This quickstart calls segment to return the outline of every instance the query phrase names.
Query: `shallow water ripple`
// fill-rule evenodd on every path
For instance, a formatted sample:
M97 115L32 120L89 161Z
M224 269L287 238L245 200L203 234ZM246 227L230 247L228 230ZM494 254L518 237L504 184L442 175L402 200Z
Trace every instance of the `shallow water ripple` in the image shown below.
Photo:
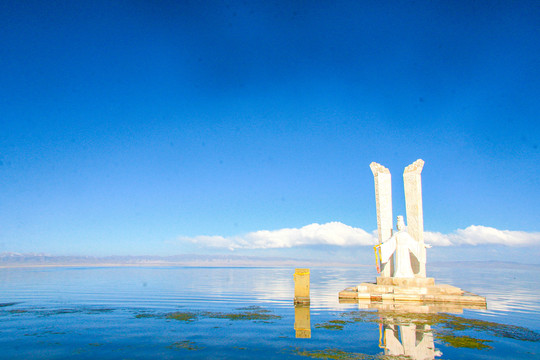
M340 304L337 295L341 289L367 281L373 281L376 275L371 267L342 268L311 268L311 307L293 307L294 285L292 268L212 268L152 267L0 269L0 348L0 359L130 358L134 359L173 358L262 358L266 359L339 358L381 358L400 354L398 343L414 359L420 349L406 348L403 336L416 338L415 346L423 343L424 358L468 359L473 358L526 359L538 357L540 350L540 294L536 282L539 268L491 269L489 275L499 281L486 283L486 273L473 268L441 267L429 269L438 282L451 284L487 297L488 310L468 310L450 317L362 310L358 304Z

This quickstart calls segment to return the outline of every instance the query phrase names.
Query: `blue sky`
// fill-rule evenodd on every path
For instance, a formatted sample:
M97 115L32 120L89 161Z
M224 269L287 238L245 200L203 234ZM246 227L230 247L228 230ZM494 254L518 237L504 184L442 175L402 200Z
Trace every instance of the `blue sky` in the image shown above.
M502 244L501 253L523 253L525 244L539 258L540 112L540 6L537 1L453 2L302 1L204 2L97 1L93 2L1 2L0 65L0 251L101 255L124 254L174 254L194 252L227 252L231 244L261 230L300 229L311 224L339 223L370 234L376 227L373 178L368 164L375 161L387 166L393 174L394 214L405 214L401 174L404 167L420 157L426 162L423 173L425 230L454 238L454 244L433 250L442 253L470 244L472 258L501 246L504 238L493 246L483 228L510 231L510 246ZM322 256L330 251L344 257L372 251L359 237L349 245L309 237L314 243L294 242L276 248L244 249L261 255ZM466 240L479 237L455 232L482 225L483 240ZM202 241L201 236L222 237L225 245Z

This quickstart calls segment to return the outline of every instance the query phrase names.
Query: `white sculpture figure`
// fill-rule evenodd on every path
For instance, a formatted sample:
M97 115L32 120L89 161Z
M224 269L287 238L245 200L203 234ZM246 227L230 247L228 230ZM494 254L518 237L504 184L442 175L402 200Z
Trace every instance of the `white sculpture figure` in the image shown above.
M397 216L397 232L389 239L380 245L381 251L381 261L384 265L389 262L393 254L394 262L394 270L391 277L410 278L415 277L411 264L410 253L412 253L417 259L421 257L422 252L421 251L419 242L412 238L406 230L403 216Z
M402 261L409 261L407 268L411 267L413 275L406 277L426 278L426 254L423 235L424 228L423 223L423 214L421 182L421 174L424 164L424 160L418 159L413 163L406 167L403 174L408 229L407 235L416 241L416 247L417 251L411 259ZM389 241L392 235L393 228L392 217L391 175L389 170L378 163L373 162L369 165L374 175L378 233L379 243L376 247L382 250L383 244ZM380 262L381 267L380 272L382 277L395 277L403 272L398 272L395 267L398 265L389 260Z

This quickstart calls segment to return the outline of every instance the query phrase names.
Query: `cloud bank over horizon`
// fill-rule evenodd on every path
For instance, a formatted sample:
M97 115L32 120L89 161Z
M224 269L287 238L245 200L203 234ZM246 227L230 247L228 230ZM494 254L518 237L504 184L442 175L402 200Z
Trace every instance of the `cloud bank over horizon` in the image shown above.
M489 245L524 246L529 246L540 245L540 232L528 232L520 231L500 230L495 228L478 225L472 225L464 229L459 229L450 234L442 234L438 232L425 232L425 242L437 246L470 245Z
M230 250L241 249L273 249L323 245L341 247L349 247L372 246L378 243L377 230L369 232L360 228L355 228L340 222L331 222L323 224L314 223L300 228L286 228L275 230L263 230L252 232L242 235L227 237L216 235L212 236L204 235L192 237L178 237L181 242L185 241L206 247L219 248L226 248ZM446 234L435 232L425 231L425 242L434 246L485 245L528 246L540 245L540 232L532 232L501 230L495 228L479 225L472 225L464 229L457 229L454 233Z
M250 233L240 236L227 237L219 236L210 236L180 237L180 240L211 247L226 248L231 250L238 249L256 249L287 248L312 245L355 246L364 246L376 244L376 235L369 233L362 229L349 226L339 222L330 222L325 224L314 223L300 228L287 228L276 230L262 230Z

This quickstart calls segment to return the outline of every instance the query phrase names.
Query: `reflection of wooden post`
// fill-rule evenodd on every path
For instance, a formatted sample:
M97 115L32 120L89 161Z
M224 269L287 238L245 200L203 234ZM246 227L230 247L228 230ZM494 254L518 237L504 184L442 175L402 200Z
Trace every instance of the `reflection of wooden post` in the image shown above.
M392 205L391 182L391 174L387 168L377 163L371 162L370 167L374 176L375 188L376 203L377 219L379 244L387 240L392 236L393 226ZM385 264L381 264L381 277L391 277L393 272L393 261L391 260Z
M311 338L310 315L310 309L309 305L297 304L295 307L295 319L294 328L296 332L296 338Z
M295 270L294 278L295 286L295 295L294 300L295 304L301 303L306 304L310 303L310 269L303 269L299 268Z
M422 190L421 181L421 174L424 164L424 160L418 159L413 163L406 167L403 174L406 205L407 225L407 232L419 243L420 253L418 260L413 256L411 256L411 265L416 277L426 277L426 255L423 232L424 231L423 218Z

